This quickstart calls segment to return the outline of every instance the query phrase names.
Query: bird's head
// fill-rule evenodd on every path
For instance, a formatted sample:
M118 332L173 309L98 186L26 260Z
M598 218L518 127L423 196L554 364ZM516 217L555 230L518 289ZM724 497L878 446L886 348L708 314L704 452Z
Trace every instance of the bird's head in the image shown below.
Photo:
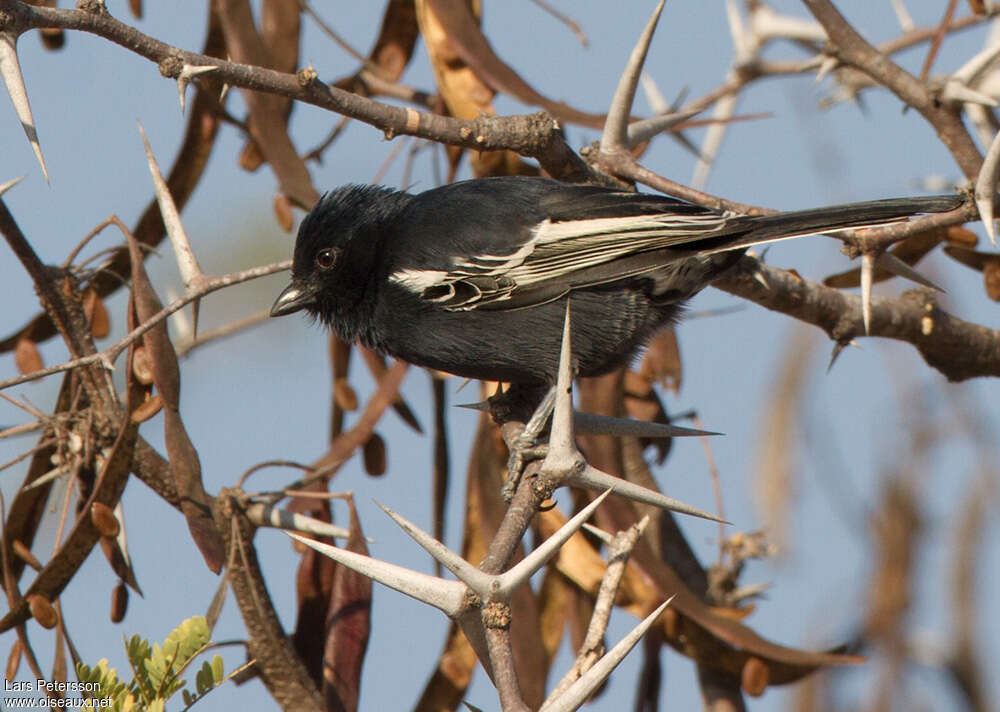
M301 223L295 244L291 281L274 302L270 316L282 316L304 310L329 324L359 300L371 275L371 267L378 249L378 235L394 214L398 196L404 195L384 187L365 185L348 185L326 193Z

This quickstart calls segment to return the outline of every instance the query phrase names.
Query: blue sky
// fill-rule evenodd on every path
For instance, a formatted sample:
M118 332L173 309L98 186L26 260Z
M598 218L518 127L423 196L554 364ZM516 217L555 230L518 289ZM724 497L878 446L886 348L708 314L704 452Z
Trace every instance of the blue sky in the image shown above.
M998 398L994 381L949 385L907 346L870 340L845 353L830 374L824 373L831 344L819 332L752 305L726 316L687 320L679 330L685 369L683 391L666 397L671 410L696 409L708 427L728 434L712 442L725 496L726 515L740 531L768 525L759 505L759 458L778 380L792 359L808 359L799 437L793 456L787 546L779 560L750 566L744 582L768 580L775 585L748 622L762 635L785 644L817 647L846 638L860 617L871 569L867 520L887 473L912 468L926 491L926 541L916 570L921 584L911 621L924 640L948 640L947 569L955 524L953 499L966 496L978 476L978 451L960 434L928 456L912 454L911 427L929 417L941 428L952 412L972 413L987 433L995 433ZM86 232L113 212L132 225L152 194L136 121L140 119L163 166L169 165L183 130L175 86L154 65L98 38L73 32L61 53L45 52L33 34L20 38L20 58L52 181L46 185L11 110L0 108L0 183L21 174L28 178L3 198L44 261L58 264ZM732 127L706 189L739 201L786 209L914 193L927 175L956 180L959 173L924 121L883 92L866 95L867 113L850 104L816 109L828 85L806 77L760 82L743 95L739 111L773 116ZM183 362L182 415L201 456L206 486L214 492L263 459L311 460L322 453L327 426L329 375L323 331L301 319L288 317L197 351ZM89 662L105 656L122 668L121 632L160 640L182 619L204 611L218 582L204 567L178 514L133 480L123 498L131 550L145 598L132 597L128 617L116 628L106 619L113 580L101 555L91 556L62 599L70 631ZM583 49L570 33L529 2L486 3L485 29L496 50L542 93L589 111L603 110L652 3L563 2L556 3L588 32L591 47ZM226 126L216 146L207 174L182 217L205 271L217 274L289 257L293 238L276 227L271 209L276 182L266 167L251 176L235 166L242 138ZM380 479L368 479L354 462L335 479L336 490L354 490L373 556L427 571L431 563L372 503L375 498L429 529L431 440L413 435L390 413L378 430L389 443L389 472ZM376 587L373 638L368 653L362 709L388 709L413 702L432 670L448 624L444 618L395 593ZM646 69L669 99L687 87L695 97L721 83L732 57L723 4L672 0L665 11ZM355 121L311 173L319 190L372 179L396 143ZM147 3L145 19L132 21L123 2L109 1L110 12L167 42L197 51L204 31L204 3L179 0L169 4ZM948 290L943 306L964 318L991 326L998 320L977 276L936 253L924 268ZM666 493L701 507L712 507L712 490L700 442L681 442L657 476ZM279 275L209 297L202 305L202 328L211 328L269 306L286 279ZM272 596L288 628L294 623L294 555L283 534L263 530L257 539ZM834 240L813 238L780 245L768 252L768 261L815 279L850 266ZM377 31L383 3L316 3L324 19L366 52ZM0 332L11 333L38 304L29 281L10 253L0 252L0 283L4 285ZM459 548L464 466L475 415L457 409L451 414L453 477L447 544ZM998 585L1000 549L987 547L979 575L983 646L996 660L1000 615L986 594ZM353 71L356 63L308 24L302 58L329 81ZM676 708L693 709L699 700L690 662L665 651L665 698ZM671 140L660 139L642 161L657 173L689 182L694 158ZM301 105L293 113L292 137L302 152L319 143L339 117ZM907 675L913 701L940 710L956 703L939 673L924 671ZM898 33L889 2L850 7L850 17L876 41ZM257 682L217 691L201 709L271 708ZM639 655L633 655L592 709L611 710L631 701ZM981 29L947 40L934 72L952 71L982 46ZM148 265L162 297L182 287L167 246ZM430 422L428 377L413 369L403 390L425 424ZM688 537L706 563L714 559L717 529L701 522L684 522ZM7 391L46 409L54 400L57 378ZM433 79L421 44L403 81L430 90ZM690 305L694 313L738 304L733 297L708 289ZM480 673L466 699L484 709L497 709L496 696ZM239 638L244 629L231 600L214 637ZM272 469L253 478L252 489L275 489L292 474ZM427 151L414 166L415 191L434 186ZM859 671L848 686L856 701L870 700L871 672ZM786 707L789 692L778 688L751 706L769 711ZM109 301L115 339L124 332L124 293ZM30 437L0 442L0 462L32 446ZM25 470L17 466L0 475L8 502ZM48 365L66 358L65 347L55 339L42 348ZM35 549L44 560L57 525L53 514ZM48 635L30 625L42 661L52 659ZM634 622L616 612L609 637L616 641ZM578 147L596 138L596 133L569 127L570 142ZM939 9L912 8L917 24L937 22ZM0 424L22 422L22 414L0 403ZM534 110L499 96L501 114ZM364 398L372 389L355 364L355 387ZM152 443L160 443L159 418L141 431ZM924 49L901 57L910 69L918 72ZM120 236L109 230L95 242L95 250L118 242ZM401 160L383 178L391 186L402 179ZM903 284L876 285L876 295L899 294ZM787 47L775 47L769 57L800 56ZM13 359L5 355L0 378L14 373ZM798 4L784 1L778 8L804 17ZM228 106L238 116L244 109L237 91ZM983 536L996 541L995 515ZM240 663L241 653L227 655L227 669ZM564 655L553 674L559 676L569 662ZM450 401L471 399L470 388Z

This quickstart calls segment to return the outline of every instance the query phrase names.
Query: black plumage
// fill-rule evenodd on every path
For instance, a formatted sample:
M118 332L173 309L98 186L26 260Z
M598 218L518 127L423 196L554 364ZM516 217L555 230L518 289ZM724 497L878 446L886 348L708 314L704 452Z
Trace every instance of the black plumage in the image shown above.
M962 203L958 196L903 198L760 216L724 214L667 197L528 177L504 177L463 181L415 195L376 186L344 186L325 195L299 227L290 285L275 302L271 314L277 316L305 309L333 328L343 340L362 344L410 362L467 377L530 384L546 383L555 378L566 299L572 295L574 356L581 376L599 375L624 364L660 328L678 318L682 304L736 262L748 246L809 234L899 221L918 213L950 210Z

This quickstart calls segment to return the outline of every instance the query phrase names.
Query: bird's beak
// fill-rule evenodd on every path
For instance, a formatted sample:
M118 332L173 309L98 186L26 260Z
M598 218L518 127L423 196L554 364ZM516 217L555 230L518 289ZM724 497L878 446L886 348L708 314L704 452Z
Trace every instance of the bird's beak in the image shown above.
M314 294L312 290L302 288L293 283L283 290L274 303L270 311L270 317L283 316L297 312L310 305L314 302Z

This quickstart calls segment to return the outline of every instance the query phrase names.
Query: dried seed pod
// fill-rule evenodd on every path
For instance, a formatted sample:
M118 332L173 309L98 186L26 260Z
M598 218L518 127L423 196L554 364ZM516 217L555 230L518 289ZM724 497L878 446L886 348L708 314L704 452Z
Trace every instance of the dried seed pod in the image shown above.
M19 668L23 651L23 647L20 638L16 638L11 648L6 668L6 680L14 680Z
M32 340L23 336L17 342L15 348L15 364L18 370L21 375L27 375L44 369L44 363L36 343Z
M110 618L112 623L120 623L126 615L129 597L128 590L124 582L119 581L112 591Z
M678 638L680 631L680 617L675 609L669 607L664 610L661 619L665 635L668 639L673 640Z
M112 509L106 505L100 502L95 502L91 505L90 514L91 520L98 532L103 536L112 538L117 536L120 530L120 524Z
M108 313L103 301L94 288L88 288L84 293L83 299L84 305L84 311L91 328L92 337L98 339L107 337L110 332L110 321Z
M363 447L363 459L365 470L370 476L380 476L385 473L387 460L386 451L386 444L382 437L374 432Z
M750 656L744 664L741 673L741 686L744 692L749 695L754 697L758 697L762 695L768 686L770 674L768 666L760 659L754 656Z
M163 408L163 400L160 394L154 394L135 409L130 416L133 422L140 423L147 421L156 415Z
M988 297L994 301L1000 301L1000 260L990 260L983 266L983 274L985 290Z
M344 411L353 411L357 409L358 405L358 399L356 393L353 388L345 378L337 378L334 382L334 397L337 405Z
M132 361L132 370L137 380L144 385L149 385L153 383L153 376L152 365L148 351L145 346L137 346L134 351Z
M286 232L291 232L294 222L291 203L286 195L280 193L275 195L274 201L273 205L276 219L280 227Z
M43 627L47 629L52 629L58 624L58 615L52 603L46 598L39 594L32 594L26 597L26 598L32 617Z
M43 567L41 563L25 545L19 540L14 540L12 543L12 551L29 566L36 571L40 571ZM12 679L8 677L7 679Z

